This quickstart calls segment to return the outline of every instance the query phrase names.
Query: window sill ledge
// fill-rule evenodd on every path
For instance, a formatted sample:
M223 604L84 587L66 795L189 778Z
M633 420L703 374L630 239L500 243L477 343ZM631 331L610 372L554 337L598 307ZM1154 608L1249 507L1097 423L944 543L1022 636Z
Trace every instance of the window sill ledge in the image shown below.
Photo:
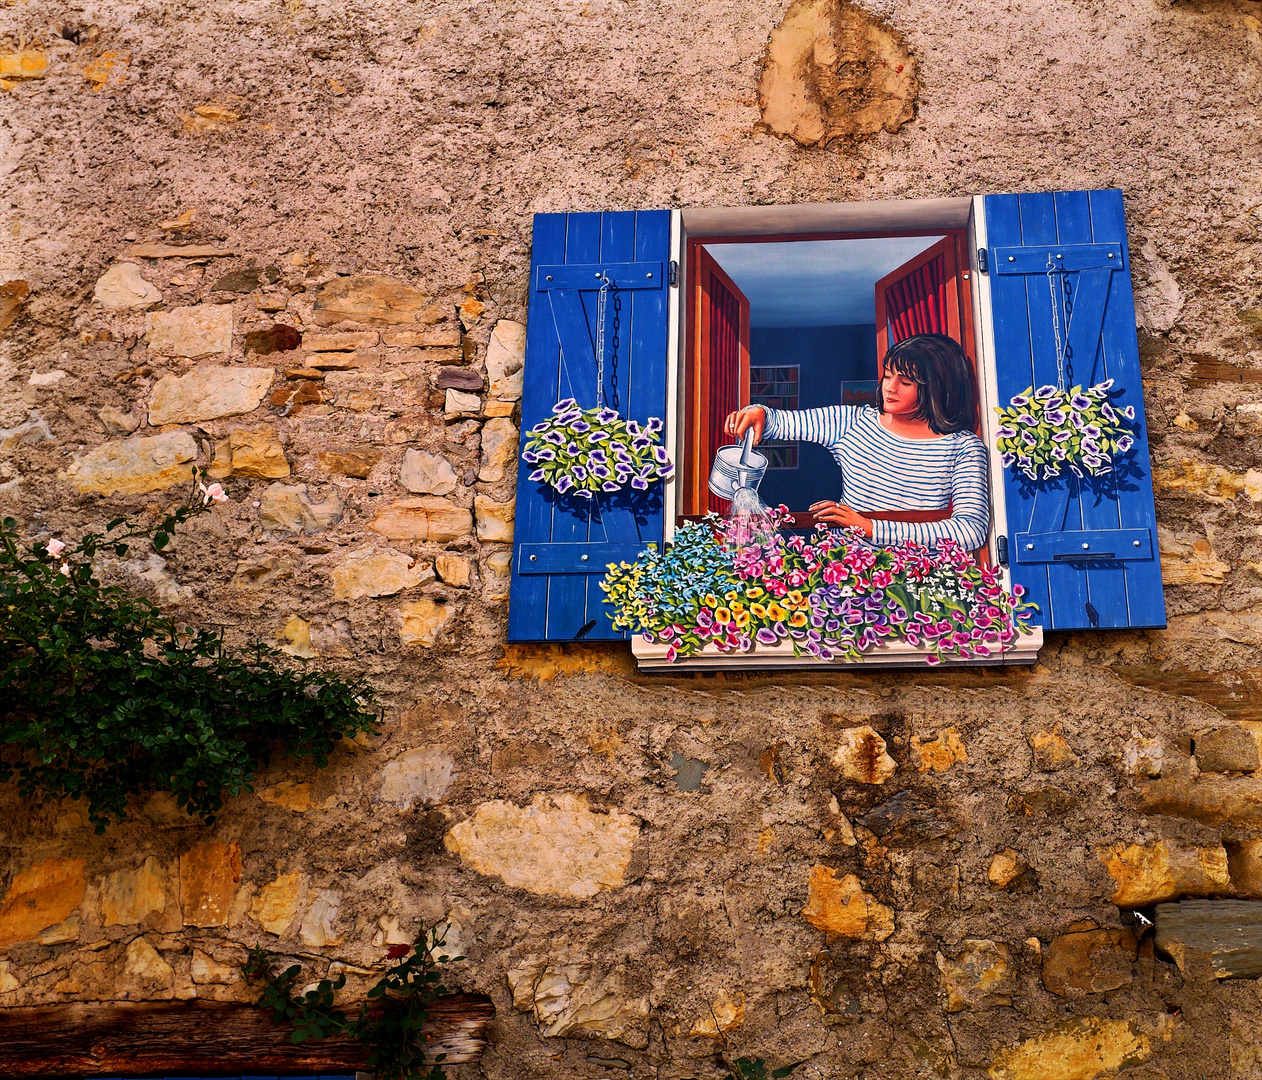
M713 646L707 646L701 653L672 662L667 660L668 645L651 643L638 636L632 639L632 651L639 669L649 671L690 671L732 669L816 669L894 667L930 668L926 661L930 653L903 643L880 646L857 661L839 659L826 661L807 656L795 656L791 643L785 640L773 646L756 645L749 653L721 653ZM1035 664L1043 641L1043 629L1035 626L1032 634L1021 636L1013 646L1000 655L966 660L944 660L933 668L974 667L1003 667Z

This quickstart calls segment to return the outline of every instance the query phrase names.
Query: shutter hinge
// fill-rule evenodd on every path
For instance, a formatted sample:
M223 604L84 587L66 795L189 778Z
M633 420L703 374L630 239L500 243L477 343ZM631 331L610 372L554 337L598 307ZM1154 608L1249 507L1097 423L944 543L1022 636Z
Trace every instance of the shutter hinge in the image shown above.
M1006 566L1009 565L1008 548L1008 536L1000 534L996 538L997 559L1000 565Z
M977 254L978 270L980 274L988 275L988 256L986 248L977 248Z
M678 275L679 265L677 261L671 260L668 265L668 285L671 287L677 287L678 283Z

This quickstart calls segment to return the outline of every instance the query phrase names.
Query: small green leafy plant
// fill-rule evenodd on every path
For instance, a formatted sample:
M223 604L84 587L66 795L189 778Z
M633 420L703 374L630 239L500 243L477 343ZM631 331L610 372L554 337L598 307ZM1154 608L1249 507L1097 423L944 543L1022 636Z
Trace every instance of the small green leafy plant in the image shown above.
M741 1057L733 1063L734 1072L729 1073L723 1080L768 1080L772 1078L776 1080L790 1076L796 1069L797 1065L784 1066L769 1072L763 1058L752 1059Z
M1112 470L1116 456L1129 452L1135 446L1134 429L1135 409L1131 406L1115 406L1111 400L1119 391L1112 391L1112 379L1089 387L1079 385L1066 390L1049 385L1029 389L1011 399L1007 409L996 408L1000 421L996 440L1004 465L1032 481L1055 479L1067 470L1079 478L1103 475Z
M345 986L345 976L320 980L316 987L300 994L294 989L303 969L296 964L274 975L274 958L261 949L253 949L242 969L250 980L263 983L258 1005L272 1010L274 1023L292 1025L292 1041L296 1044L340 1033L360 1041L370 1051L366 1068L380 1080L444 1080L443 1055L426 1055L424 1030L430 1004L448 993L441 983L440 966L465 959L442 952L445 942L445 927L422 927L414 945L391 945L386 958L396 962L370 990L357 1015L350 1016L335 1004L335 993Z
M218 484L198 484L196 474L188 498L155 527L146 529L122 517L109 522L104 533L88 532L73 547L58 539L23 545L15 519L0 521L0 783L16 777L22 797L86 799L90 820L101 833L111 819L125 818L128 798L144 792L167 791L190 813L212 822L225 796L249 792L255 775L282 745L291 757L307 757L323 768L338 740L373 730L376 717L371 690L364 681L349 681L329 672L302 670L262 643L237 651L226 646L221 632L180 625L150 602L97 580L92 560L103 552L125 557L132 541L141 540L158 551L166 547L175 528L227 498Z

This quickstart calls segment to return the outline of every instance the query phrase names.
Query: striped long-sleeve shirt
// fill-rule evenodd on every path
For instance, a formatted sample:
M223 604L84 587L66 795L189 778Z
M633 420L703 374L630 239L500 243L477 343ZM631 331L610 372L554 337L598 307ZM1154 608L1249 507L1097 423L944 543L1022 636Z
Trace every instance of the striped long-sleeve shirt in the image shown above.
M987 479L987 454L983 443L972 432L958 432L931 439L915 440L895 435L881 425L876 408L837 405L801 411L766 409L765 439L809 441L826 447L843 470L843 490L836 499L861 513L950 510L950 517L934 522L873 521L873 542L886 545L909 539L931 547L938 538L952 537L966 549L977 549L986 543L989 525L989 493Z

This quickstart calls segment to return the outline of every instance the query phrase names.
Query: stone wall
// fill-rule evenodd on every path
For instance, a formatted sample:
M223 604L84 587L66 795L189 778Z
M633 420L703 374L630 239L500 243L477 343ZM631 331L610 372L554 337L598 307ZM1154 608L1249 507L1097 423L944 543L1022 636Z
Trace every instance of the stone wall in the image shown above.
M3 10L0 64L0 502L31 537L69 537L122 511L157 520L194 461L211 466L233 500L186 528L167 551L101 567L189 619L372 679L385 705L384 731L315 772L279 765L207 829L156 796L100 837L75 805L31 806L0 789L0 1006L130 998L246 999L237 964L256 942L363 985L386 944L409 940L419 920L450 919L451 941L469 955L452 982L493 994L499 1011L485 1059L457 1076L717 1078L719 1052L804 1062L802 1077L1262 1078L1262 998L1252 980L1218 979L1203 957L1160 955L1134 909L1181 897L1262 897L1262 504L1262 283L1258 121L1262 28L1251 0L888 2L867 9L777 0L457 2L246 0L230 5L28 2ZM1165 633L1051 635L1034 670L640 677L618 647L506 648L504 634L522 333L532 212L909 197L1115 185L1126 189L1171 626Z

